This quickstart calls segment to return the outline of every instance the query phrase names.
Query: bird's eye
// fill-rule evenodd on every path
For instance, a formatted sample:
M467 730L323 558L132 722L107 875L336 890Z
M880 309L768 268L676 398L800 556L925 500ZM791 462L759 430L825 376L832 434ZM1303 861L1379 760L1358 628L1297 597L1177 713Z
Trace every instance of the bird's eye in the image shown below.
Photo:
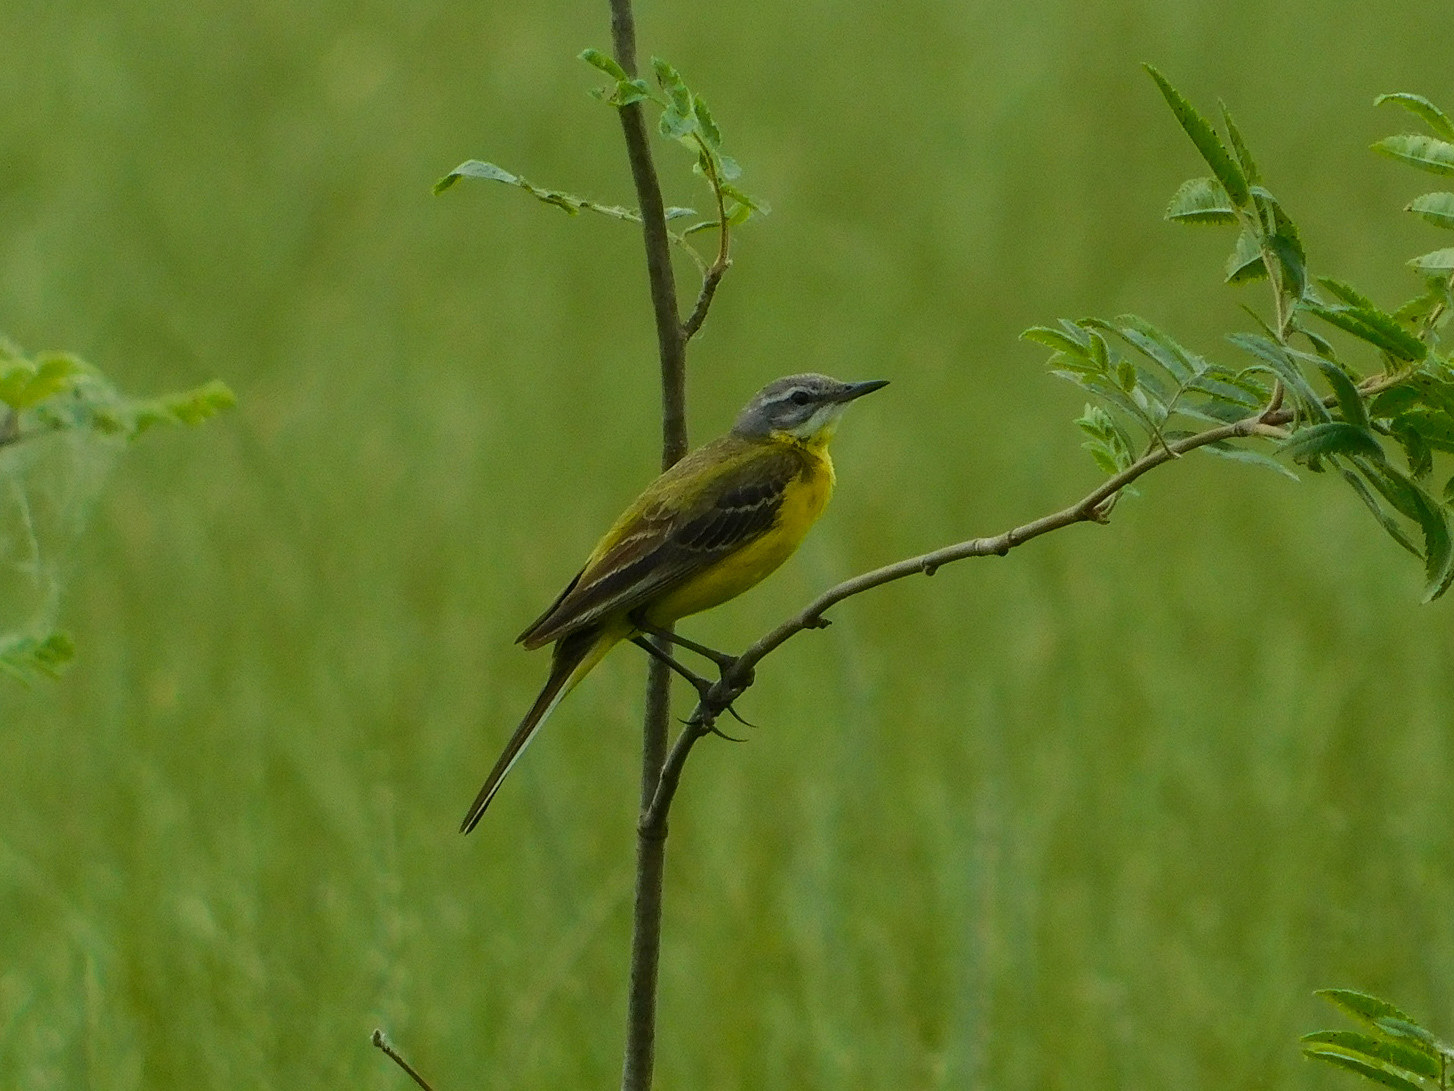
M791 394L789 400L794 404L798 406L805 406L810 402L811 398L808 392L798 389Z

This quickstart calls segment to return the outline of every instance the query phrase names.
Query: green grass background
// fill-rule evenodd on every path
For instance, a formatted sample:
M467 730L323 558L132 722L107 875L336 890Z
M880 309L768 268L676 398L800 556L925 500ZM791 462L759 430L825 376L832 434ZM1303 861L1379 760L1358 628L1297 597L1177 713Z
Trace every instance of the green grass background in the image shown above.
M76 554L62 617L81 653L62 682L0 688L0 1088L404 1087L366 1038L381 1024L438 1088L607 1087L617 1080L623 1026L641 657L621 650L561 710L470 839L453 828L546 667L510 643L657 464L654 344L636 233L622 224L565 216L502 187L472 183L435 199L432 180L475 155L605 201L631 202L617 125L575 53L608 42L604 3L10 0L0 7L0 328L28 348L71 348L138 393L226 378L241 403L202 432L150 435L119 467ZM659 1054L663 1088L1189 1088L1349 1086L1350 1077L1301 1062L1294 1037L1334 1020L1309 993L1325 984L1370 988L1454 1032L1454 606L1418 607L1419 572L1337 484L1193 457L1157 473L1107 528L1085 527L856 600L768 661L742 711L761 726L742 747L708 741L694 757L672 821ZM1002 529L1070 502L1097 480L1070 422L1083 403L1016 334L1060 315L1140 313L1227 362L1220 338L1261 295L1219 285L1228 236L1162 223L1165 200L1199 163L1138 63L1150 59L1205 108L1225 97L1307 240L1314 265L1395 304L1414 286L1402 259L1445 243L1398 209L1433 183L1366 151L1405 117L1370 105L1379 91L1418 90L1453 108L1454 9L1444 0L834 4L642 3L642 52L669 56L706 97L772 216L748 228L691 365L692 436L707 439L763 381L800 369L894 382L851 414L836 445L840 492L802 554L757 592L688 627L697 637L736 648L838 577L945 542ZM681 155L658 144L670 203L702 203Z

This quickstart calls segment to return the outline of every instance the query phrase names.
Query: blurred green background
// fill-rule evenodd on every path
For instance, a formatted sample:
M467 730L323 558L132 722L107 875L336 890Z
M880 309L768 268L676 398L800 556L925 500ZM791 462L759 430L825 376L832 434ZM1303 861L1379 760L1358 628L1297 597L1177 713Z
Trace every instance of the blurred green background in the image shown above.
M622 649L562 708L470 839L453 829L547 666L511 644L658 462L654 346L635 230L546 208L505 187L470 184L435 199L432 180L474 155L602 200L632 203L616 124L575 53L608 40L605 4L12 0L0 7L0 328L26 347L76 350L137 393L225 378L241 404L200 432L149 435L118 469L77 552L63 612L81 656L59 684L0 685L0 1086L7 1088L404 1087L367 1035L381 1024L439 1088L604 1087L619 1079L642 657ZM1418 607L1419 574L1339 485L1193 457L1154 476L1107 528L1085 527L860 598L768 661L742 711L760 726L747 746L702 745L674 814L662 983L660 1086L716 1088L1187 1088L1348 1086L1299 1060L1295 1035L1335 1020L1309 992L1327 984L1376 989L1444 1032L1454 1031L1454 640L1449 603ZM1453 109L1454 10L1445 0L831 4L641 4L642 53L668 56L707 99L772 216L740 233L735 265L691 361L693 439L709 438L763 381L800 369L894 382L851 414L838 440L839 496L803 552L766 586L688 630L737 648L832 581L889 559L1035 517L1086 492L1097 476L1070 422L1083 403L1016 334L1053 317L1136 311L1229 363L1220 338L1261 295L1220 287L1227 234L1179 230L1159 218L1177 183L1204 170L1138 63L1150 59L1204 108L1224 97L1305 236L1314 266L1394 304L1415 286L1401 262L1443 242L1399 210L1427 181L1366 151L1406 117L1370 106L1379 91L1417 90ZM675 148L657 145L671 204L703 202Z

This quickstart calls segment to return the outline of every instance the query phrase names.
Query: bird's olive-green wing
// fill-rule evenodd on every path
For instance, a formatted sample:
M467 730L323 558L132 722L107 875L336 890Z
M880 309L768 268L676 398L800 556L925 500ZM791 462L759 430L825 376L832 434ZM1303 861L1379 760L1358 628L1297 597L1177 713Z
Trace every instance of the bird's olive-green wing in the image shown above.
M786 489L804 470L803 458L791 450L754 444L743 450L728 448L710 457L711 448L702 449L674 477L670 471L649 488L598 546L593 558L550 608L520 636L519 642L530 648L541 646L614 615L625 615L684 582L768 531L775 523Z

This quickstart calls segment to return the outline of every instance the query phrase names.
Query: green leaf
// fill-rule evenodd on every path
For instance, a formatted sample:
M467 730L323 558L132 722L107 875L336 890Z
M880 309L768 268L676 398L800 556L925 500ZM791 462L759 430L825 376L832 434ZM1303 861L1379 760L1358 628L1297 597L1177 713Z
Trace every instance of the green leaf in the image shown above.
M654 72L660 85L667 93L672 103L672 107L677 114L689 118L692 113L692 94L675 68L663 59L652 57L652 63Z
M1407 164L1434 174L1449 175L1454 174L1454 143L1421 134L1400 134L1385 138L1372 145L1373 150Z
M42 635L20 634L0 639L0 670L23 682L27 682L34 673L56 678L75 655L74 643L69 635L59 630Z
M599 50L592 48L588 48L579 54L579 59L606 73L619 81L626 81L630 79L627 73L615 59Z
M1446 248L1422 255L1407 262L1412 268L1425 275L1446 275L1454 271L1454 248Z
M714 150L720 148L722 141L722 136L711 115L705 103L700 97L693 95L693 108L703 137L707 144Z
M1424 359L1429 351L1421 340L1403 328L1394 317L1372 306L1343 306L1331 307L1306 301L1303 306L1312 313L1358 338L1379 348L1398 360L1410 363Z
M76 358L66 354L52 353L38 356L34 363L21 357L12 357L8 362L0 363L0 401L17 411L34 407L57 393L70 388L81 366Z
M1311 1046L1304 1049L1305 1056L1326 1061L1349 1069L1371 1080L1402 1091L1421 1091L1419 1085L1378 1065L1324 1046Z
M1260 173L1251 154L1242 137L1227 107L1224 102L1219 104L1224 123L1234 154L1250 185L1256 185L1260 180Z
M1423 553L1407 534L1397 520L1383 508L1365 482L1358 474L1344 466L1338 466L1339 472L1356 493L1383 528L1400 546L1416 557L1423 558Z
M1330 361L1319 359L1317 365L1332 389L1344 420L1362 429L1368 429L1369 421L1365 403L1354 382L1340 367Z
M1454 142L1454 122L1429 100L1417 94L1402 92L1379 95L1375 100L1375 106L1393 102L1424 120L1436 134Z
M621 80L617 82L615 90L608 101L617 108L653 98L648 84L644 80L639 79Z
M1426 581L1423 602L1427 603L1441 596L1454 580L1454 541L1451 537L1446 514L1415 482L1386 463L1380 454L1379 458L1371 462L1355 455L1351 460L1364 476L1399 512L1419 524L1424 537L1424 548L1419 554L1425 559ZM1373 1019L1377 1026L1387 1019L1413 1022L1397 1011Z
M1329 421L1301 428L1278 447L1278 452L1300 462L1309 462L1336 455L1361 456L1381 460L1385 455L1376 437L1368 430L1343 421Z
M462 178L475 178L498 181L507 184L515 185L520 181L515 175L491 163L477 160L468 160L457 167L434 184L433 191L436 195L444 192Z
M1454 193L1443 191L1423 194L1406 206L1406 210L1414 213L1433 225L1454 230Z
M1106 410L1092 404L1087 404L1082 417L1074 422L1089 437L1083 446L1092 456L1097 465L1108 474L1116 474L1129 467L1135 460L1130 438L1118 422Z
M1211 126L1173 86L1150 64L1143 66L1155 81L1180 124L1227 193L1235 207L1244 207L1249 201L1248 182L1241 168L1233 160Z
M1410 474L1417 480L1423 480L1433 471L1433 450L1426 438L1415 429L1401 421L1396 423L1392 431L1394 436L1403 448L1409 467Z
M1360 1054L1368 1058L1389 1063L1422 1076L1437 1079L1439 1075L1439 1064L1435 1055L1398 1043L1380 1039L1354 1031L1331 1030L1311 1033L1303 1036L1301 1041L1305 1043L1332 1045L1353 1054Z
M1233 252L1227 260L1225 272L1225 282L1231 284L1239 284L1265 278L1267 274L1259 240L1250 230L1244 228L1239 237Z
M1343 303L1358 307L1374 308L1375 304L1351 285L1331 277L1319 277L1318 282L1340 299Z
M1454 453L1454 417L1443 411L1419 406L1409 409L1396 418L1390 427L1395 431L1402 429L1413 431L1428 445L1437 450Z
M1301 480L1297 474L1280 463L1261 452L1235 446L1225 441L1209 444L1199 448L1209 454L1229 460L1259 466L1270 469L1295 481Z
M770 211L770 207L765 201L751 196L724 180L720 185L723 195L728 197L762 215L767 215ZM731 162L724 157L724 162Z
M1284 385L1297 401L1299 409L1321 420L1331 420L1331 415L1309 383L1293 357L1276 342L1261 336L1239 333L1228 336L1228 340L1237 347L1263 361L1267 367Z
M1274 232L1268 241L1283 270L1284 290L1295 298L1302 298L1307 286L1306 257L1297 227L1275 200L1272 205Z
M1021 335L1022 339L1040 344L1058 353L1065 353L1076 356L1083 355L1085 351L1085 344L1056 328L1037 326L1025 330Z
M1443 500L1446 506L1454 506L1454 476L1451 476L1444 486L1443 493Z
M1194 225L1222 225L1236 223L1237 217L1236 212L1223 186L1212 178L1195 178L1183 183L1171 200L1164 217L1171 221Z
M1419 1054L1431 1060L1437 1060L1441 1052L1449 1051L1432 1033L1412 1021L1391 1017L1383 1017L1374 1022L1382 1030L1398 1038L1417 1043L1414 1050ZM1414 1070L1412 1065L1404 1065ZM1432 1074L1438 1076L1437 1070Z
M1124 340L1150 359L1157 363L1180 384L1205 371L1209 365L1204 359L1189 352L1171 337L1150 323L1136 315L1124 315L1117 318L1118 325L1112 327Z

